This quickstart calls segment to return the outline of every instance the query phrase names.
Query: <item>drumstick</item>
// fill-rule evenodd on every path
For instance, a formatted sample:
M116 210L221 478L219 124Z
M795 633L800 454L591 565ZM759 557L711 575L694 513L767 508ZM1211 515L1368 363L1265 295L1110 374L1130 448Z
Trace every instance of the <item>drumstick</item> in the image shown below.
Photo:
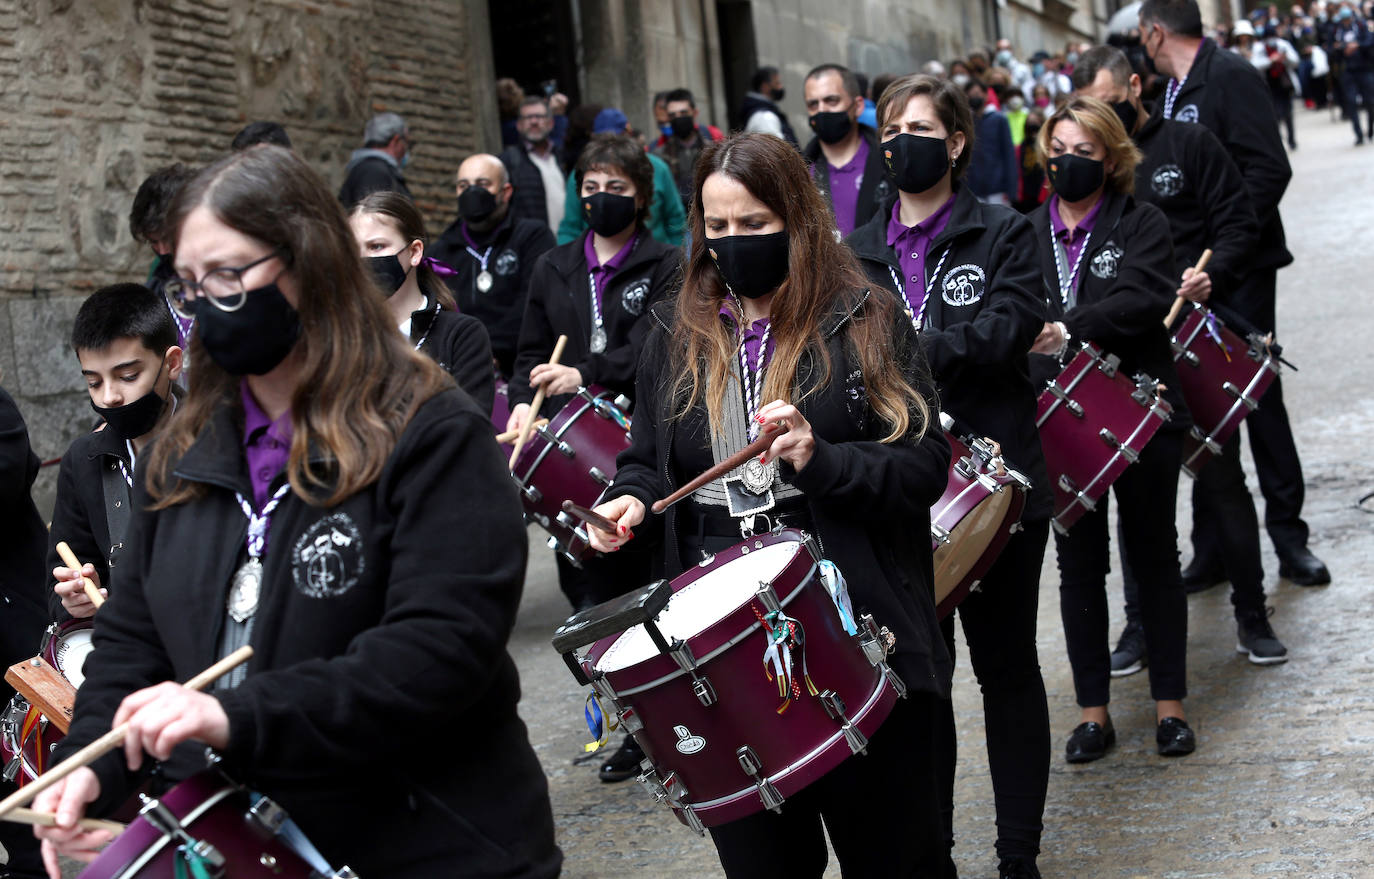
M509 461L509 468L513 469L519 455L533 428L534 417L540 410L546 395L547 381L537 389L530 410L530 418L526 422L514 445ZM549 361L549 365L558 365L561 356L567 341L567 335L560 335L556 343Z
M55 814L37 811L24 807L17 807L5 815L2 820L30 825L43 826L57 826L57 819ZM126 829L126 825L118 822L91 818L82 818L77 820L77 826L83 830L102 830L118 835Z
M667 497L654 502L651 509L655 513L661 513L669 507L713 480L720 477L739 466L749 459L760 454L768 448L776 437L786 430L776 430L774 424L766 425L763 433L751 443L725 460L715 465Z
M577 504L570 500L563 500L561 508L566 512L601 530L610 534L619 534L620 526L614 521L590 509Z
M106 733L42 774L0 802L0 818L6 818L13 809L28 804L40 793L76 770L86 766L113 750L121 746L129 728L129 723L125 722ZM185 688L200 691L217 679L250 659L254 653L252 647L245 645L212 665L185 683Z
M517 429L503 432L496 435L495 439L498 444L504 444L509 443L517 439L520 431ZM542 418L535 422L532 430L536 430L548 424L548 419Z
M69 568L80 573L83 566L65 541L59 541L56 545L56 549L64 564ZM103 604L105 599L89 578L82 576L81 580L85 591L95 608L99 609Z
M1184 297L1178 296L1164 320L1164 327L1169 327L1178 316L1187 301ZM1203 271L1213 254L1212 250L1209 248L1203 251L1198 261L1194 267L1194 274L1198 273Z

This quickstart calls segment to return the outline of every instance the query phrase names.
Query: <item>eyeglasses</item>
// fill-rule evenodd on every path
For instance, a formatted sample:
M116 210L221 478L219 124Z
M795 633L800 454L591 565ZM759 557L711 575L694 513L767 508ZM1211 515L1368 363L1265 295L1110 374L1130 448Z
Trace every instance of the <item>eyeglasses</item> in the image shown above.
M519 116L519 121L523 122L542 121L547 121L550 117L548 113L541 113L539 114L523 114Z
M246 291L242 278L243 273L275 257L282 257L283 263L287 261L282 248L276 248L267 254L247 264L237 267L219 267L208 272L198 281L179 278L172 279L164 284L164 291L176 310L185 317L194 317L194 301L201 295L216 307L225 312L232 312L240 309L246 300Z

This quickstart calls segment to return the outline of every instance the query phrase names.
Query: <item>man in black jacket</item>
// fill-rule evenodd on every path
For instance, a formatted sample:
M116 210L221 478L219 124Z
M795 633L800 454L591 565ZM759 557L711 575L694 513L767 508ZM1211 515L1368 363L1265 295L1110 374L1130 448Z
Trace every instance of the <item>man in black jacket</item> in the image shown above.
M785 115L778 105L783 99L785 91L782 85L780 73L776 67L765 66L758 69L752 77L750 91L746 93L740 112L740 121L744 131L769 133L779 137L796 146L798 140Z
M405 182L402 170L408 162L411 139L405 121L397 113L385 112L373 116L365 127L363 148L354 151L345 170L346 177L339 193L339 201L348 209L372 192L385 190L398 191L410 197L410 192Z
M1275 332L1276 270L1291 263L1278 206L1292 173L1279 133L1267 85L1249 62L1203 38L1200 12L1194 0L1145 0L1140 9L1142 45L1162 75L1171 77L1156 113L1164 118L1201 124L1210 129L1237 163L1260 225L1259 241L1244 278L1239 282L1231 301L1234 310L1261 331ZM1321 585L1331 582L1327 567L1307 549L1309 528L1300 516L1305 492L1302 471L1282 395L1281 383L1277 378L1266 394L1263 406L1246 419L1261 490L1266 500L1265 525L1280 561L1280 575L1299 585ZM1185 584L1203 586L1222 581L1221 552L1213 524L1204 519L1193 526L1194 558L1184 573Z
M1112 105L1145 157L1136 169L1136 199L1157 205L1168 218L1173 239L1178 295L1216 305L1226 303L1245 272L1259 232L1240 172L1208 128L1147 115L1141 102L1141 83L1123 52L1114 47L1100 46L1082 54L1073 75L1076 91ZM1266 612L1257 515L1244 478L1237 435L1225 444L1222 454L1202 468L1193 486L1194 521L1212 521L1221 550L1221 568L1232 585L1232 600L1238 625L1238 641L1257 665L1286 661L1286 650L1271 629ZM1113 675L1122 676L1140 670L1145 651L1138 604L1138 587L1129 560L1123 559L1127 624L1112 658ZM1185 273L1209 246L1214 252L1205 272L1185 278Z
M522 101L516 126L520 139L518 143L503 150L500 157L514 190L509 209L517 219L530 219L546 223L551 230L557 230L564 216L566 172L550 140L553 124L548 103L543 97L531 96Z
M812 178L829 204L841 235L847 236L872 218L881 203L894 193L885 173L882 151L878 146L877 131L857 122L865 104L855 74L840 65L824 64L808 72L804 85L804 97L811 128L815 135L802 152L811 167Z
M504 165L494 155L478 153L464 159L457 172L458 216L429 248L433 256L453 269L455 274L444 276L461 312L479 319L486 328L502 376L510 378L534 261L556 244L552 233L543 221L517 218L511 212L513 190Z

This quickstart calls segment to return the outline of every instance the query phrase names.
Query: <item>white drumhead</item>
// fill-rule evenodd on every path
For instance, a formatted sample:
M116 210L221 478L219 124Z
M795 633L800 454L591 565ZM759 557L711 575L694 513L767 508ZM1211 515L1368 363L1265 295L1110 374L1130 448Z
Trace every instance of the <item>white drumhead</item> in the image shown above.
M675 593L657 619L657 627L669 643L675 638L686 640L706 629L746 602L757 590L760 582L771 582L787 566L802 547L800 542L789 540L755 549L708 572ZM647 660L659 652L644 627L638 625L621 634L596 664L595 669L608 673L623 669Z
M83 666L86 659L94 650L91 627L72 630L59 636L55 651L58 669L74 687L79 688L84 681Z

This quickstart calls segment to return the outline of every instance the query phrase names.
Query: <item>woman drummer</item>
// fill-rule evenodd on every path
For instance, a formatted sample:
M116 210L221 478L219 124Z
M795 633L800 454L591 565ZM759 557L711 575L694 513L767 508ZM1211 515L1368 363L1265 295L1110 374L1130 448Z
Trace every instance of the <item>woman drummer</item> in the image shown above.
M1179 757L1193 752L1196 738L1185 720L1187 605L1181 581L1174 514L1184 432L1192 423L1179 389L1164 321L1176 289L1170 228L1162 211L1132 199L1136 167L1141 157L1112 107L1093 98L1076 97L1050 116L1038 138L1054 194L1032 214L1050 315L1033 346L1033 368L1040 382L1053 378L1082 342L1091 342L1120 359L1120 371L1128 377L1143 372L1162 384L1173 415L1112 486L1119 508L1121 538L1141 585L1140 599L1152 695L1156 703L1158 754ZM1109 567L1108 504L1105 496L1064 535L1056 534L1063 625L1081 716L1065 747L1068 763L1099 760L1116 740L1108 711L1110 671L1106 577Z
M384 295L391 321L417 350L433 358L484 411L491 411L495 390L495 369L489 338L483 325L476 318L459 313L448 289L425 256L427 237L422 217L407 195L394 191L377 191L360 200L351 211L348 219L360 251Z
M796 150L772 135L744 134L709 146L697 164L691 223L692 247L680 296L652 310L654 326L641 360L631 447L619 455L616 480L600 510L626 532L592 532L598 549L616 551L644 521L647 507L766 430L788 428L754 461L667 510L655 562L668 578L750 534L785 525L811 532L851 585L856 614L867 612L896 635L894 667L911 689L871 740L867 756L855 756L782 805L780 814L764 812L710 830L728 876L821 876L827 859L823 821L846 876L916 875L941 848L932 735L949 683L949 664L931 601L929 508L947 484L949 449L936 422L935 395L915 333L892 294L867 284L852 254L835 239L829 213Z
M974 122L964 91L947 80L914 74L896 81L885 91L878 105L879 130L897 198L847 239L874 284L893 285L902 296L929 360L944 411L955 419L957 432L998 440L1009 463L1031 479L1032 492L1021 519L1022 529L1011 538L978 588L957 607L974 670L983 695L987 744L997 815L999 875L1035 877L1049 772L1050 730L1046 696L1035 644L1040 575L1053 503L1036 425L1036 395L1030 380L1027 350L1045 321L1032 225L1013 209L981 203L961 181L972 153ZM954 716L950 709L942 728L943 805L952 816L955 757ZM942 623L947 647L954 654L953 614Z
M63 825L40 830L49 872L57 877L57 851L90 861L106 834L77 831L72 822L84 811L106 812L127 797L153 760L167 761L178 744L192 742L218 750L228 773L281 804L334 866L346 863L363 876L556 876L560 865L545 780L517 713L518 675L505 647L519 601L527 544L518 499L491 435L489 416L454 388L450 377L386 326L392 322L338 204L320 176L292 151L263 145L225 158L202 171L181 191L173 212L178 280L168 285L178 308L196 316L195 385L138 470L134 520L120 564L119 587L97 617L93 653L70 732L56 755L61 758L123 721L130 725L124 748L70 775L36 801ZM169 681L186 679L244 643L256 649L253 660L203 694ZM465 496L483 499L479 517L457 502ZM379 773L376 767L403 744L404 755ZM163 766L172 779L195 767Z

